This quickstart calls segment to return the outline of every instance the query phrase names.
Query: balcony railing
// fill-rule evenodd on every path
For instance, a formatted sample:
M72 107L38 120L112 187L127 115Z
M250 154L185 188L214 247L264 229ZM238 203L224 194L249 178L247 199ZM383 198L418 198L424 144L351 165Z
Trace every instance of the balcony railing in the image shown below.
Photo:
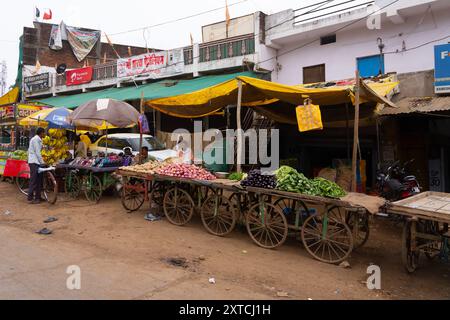
M236 37L213 42L205 43L199 45L199 61L200 63L220 60L229 58L242 56L255 53L255 36L252 34L244 36ZM193 64L194 57L193 54L193 46L184 49L184 60L186 65Z
M93 76L92 81L98 81L111 79L115 79L117 76L117 64L118 63L114 62L113 63L103 64L93 66ZM66 84L66 78L65 74L61 74L63 75L56 75L56 86L58 87L67 85Z

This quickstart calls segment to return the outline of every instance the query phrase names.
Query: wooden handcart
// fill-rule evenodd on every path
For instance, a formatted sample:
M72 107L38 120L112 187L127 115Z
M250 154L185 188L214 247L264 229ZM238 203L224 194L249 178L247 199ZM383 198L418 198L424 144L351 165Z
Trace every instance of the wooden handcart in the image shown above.
M405 219L402 241L402 259L405 269L410 273L414 273L419 266L420 255L423 254L430 260L439 259L445 262L450 262L450 235L449 231L450 217L450 194L431 192L426 192L416 196L397 202L390 204L387 209L387 213L403 216Z
M247 188L247 192L254 195L257 200L249 209L246 216L247 230L254 241L263 248L275 248L281 246L286 240L289 233L300 234L302 242L307 251L316 259L322 262L336 264L345 261L355 249L361 246L367 241L369 234L369 216L366 209L341 200L310 196L302 194L256 188Z
M122 197L123 207L129 211L138 210L147 199L162 208L169 222L178 226L183 226L190 222L195 212L199 212L204 226L209 233L218 236L226 236L234 230L240 219L244 222L251 238L258 246L268 249L274 249L284 244L290 232L301 236L302 241L308 252L317 260L328 263L339 263L348 258L355 248L365 244L369 235L369 217L365 208L339 200L257 188L241 188L238 183L227 183L223 180L209 181L199 181L156 175L148 175L119 170L118 174L122 175L125 180ZM313 206L321 208L320 213L310 208Z
M66 172L64 179L64 183L66 194L73 199L77 199L81 193L84 193L87 200L94 203L98 203L101 199L104 192L115 185L118 181L111 175L119 169L115 167L107 168L88 167L59 164L56 169L64 169Z
M215 181L203 181L171 177L167 176L143 174L121 170L116 172L123 177L124 181L122 196L122 203L125 209L131 212L135 211L141 208L145 201L149 201L163 210L166 217L171 223L178 226L182 226L188 224L191 220L195 212L200 213L203 224L207 231L216 236L225 236L231 233L234 229L238 220L238 214L237 209L225 193L236 194L243 191L237 187L238 183L233 184L221 183L219 180Z

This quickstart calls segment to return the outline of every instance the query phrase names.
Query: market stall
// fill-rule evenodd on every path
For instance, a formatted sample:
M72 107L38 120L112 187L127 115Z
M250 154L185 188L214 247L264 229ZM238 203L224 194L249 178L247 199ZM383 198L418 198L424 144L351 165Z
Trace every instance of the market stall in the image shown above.
M11 159L15 161L22 161L26 163L27 159L27 151L32 131L29 127L19 124L21 120L42 109L45 107L32 105L18 104L11 104L13 105L0 106L0 175L6 177L15 178L16 176L10 175L16 171L12 168L8 169L8 159ZM9 161L10 165L14 165L14 161Z
M65 171L64 183L66 192L71 198L76 199L83 192L87 200L98 204L104 192L119 183L119 178L113 173L120 167L131 165L132 157L112 154L107 154L94 157L86 158L77 158L69 162L62 164L58 164L57 168ZM125 128L139 124L139 120L140 114L134 107L126 103L108 99L101 99L88 102L81 106L74 112L69 115L69 120L72 126L78 129L93 131L106 130L110 128Z
M321 180L309 180L291 168L286 167L280 168L274 176L263 175L257 170L251 172L247 175L232 174L227 178L217 178L204 169L192 165L154 162L139 166L133 166L119 169L118 173L125 178L122 197L122 203L125 209L130 212L138 210L146 200L150 201L154 210L158 208L173 225L182 226L190 222L195 213L199 213L206 231L217 236L225 236L230 234L238 223L245 224L250 237L258 246L268 249L273 249L283 245L289 234L301 233L303 245L315 259L328 263L339 263L347 259L353 250L363 245L367 240L369 232L368 223L369 210L375 213L370 206L364 207L364 201L352 201L345 192L332 182ZM381 201L377 206L381 206L385 203Z
M364 199L360 197L344 198L345 192L333 182L323 179L308 179L292 168L279 168L277 177L269 177L259 172L251 172L239 191L231 195L232 204L225 204L231 208L239 208L250 236L260 246L266 248L275 248L283 244L290 232L301 233L303 243L309 252L318 260L330 263L337 263L345 260L355 248L362 246L367 241L369 234L369 212L374 214L385 202L381 199ZM237 104L237 127L238 131L237 168L241 173L242 138L241 127L241 108L246 107L277 121L291 123L293 118L302 132L322 128L322 123L314 126L309 123L302 123L299 115L307 108L310 116L313 108L339 104L351 104L355 106L353 161L355 165L359 145L358 124L360 120L358 110L360 104L366 102L375 107L397 107L383 96L398 85L398 83L387 83L380 85L369 85L357 76L354 84L339 88L307 88L300 86L288 86L252 78L240 77L212 87L189 94L148 101L148 106L172 116L186 118L196 118L217 112L229 105ZM186 218L179 221L181 225L190 220L193 210L202 208L203 204L189 196L189 192L179 192L173 189L168 197L166 189L163 199L175 197L175 202L163 203L164 213ZM137 197L139 193L150 191L148 187L130 185L128 190ZM208 212L214 212L214 219L223 223L226 219L220 218L219 201ZM150 181L161 180L161 175L150 174L144 179ZM181 179L178 184L198 184L190 180ZM369 210L368 202L376 202L375 210ZM353 167L353 191L357 169ZM234 226L234 219L228 220L228 226ZM283 110L279 108L280 104L290 106ZM191 192L196 198L200 192ZM148 196L140 195L141 201ZM178 208L178 195L181 201Z

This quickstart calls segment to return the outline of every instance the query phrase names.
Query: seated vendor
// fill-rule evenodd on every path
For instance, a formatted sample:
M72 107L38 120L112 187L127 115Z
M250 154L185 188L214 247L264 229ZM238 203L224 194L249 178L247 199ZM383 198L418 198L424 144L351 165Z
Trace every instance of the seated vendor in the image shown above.
M79 137L76 138L77 146L75 153L75 157L82 158L87 158L88 154L88 152L87 145Z
M155 161L155 158L150 156L149 155L149 151L148 147L144 147L146 146L142 147L141 151L134 159L133 164L136 165L140 164L144 164L150 161Z

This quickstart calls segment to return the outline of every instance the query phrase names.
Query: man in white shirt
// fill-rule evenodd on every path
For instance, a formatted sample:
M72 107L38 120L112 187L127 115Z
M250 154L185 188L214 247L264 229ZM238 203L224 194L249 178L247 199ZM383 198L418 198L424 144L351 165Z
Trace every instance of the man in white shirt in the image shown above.
M42 174L39 174L39 168L45 164L41 154L43 146L42 140L45 136L45 130L42 128L38 128L35 136L31 139L28 151L28 162L30 169L30 183L28 193L28 202L34 204L39 204L43 199L41 198L42 182Z

